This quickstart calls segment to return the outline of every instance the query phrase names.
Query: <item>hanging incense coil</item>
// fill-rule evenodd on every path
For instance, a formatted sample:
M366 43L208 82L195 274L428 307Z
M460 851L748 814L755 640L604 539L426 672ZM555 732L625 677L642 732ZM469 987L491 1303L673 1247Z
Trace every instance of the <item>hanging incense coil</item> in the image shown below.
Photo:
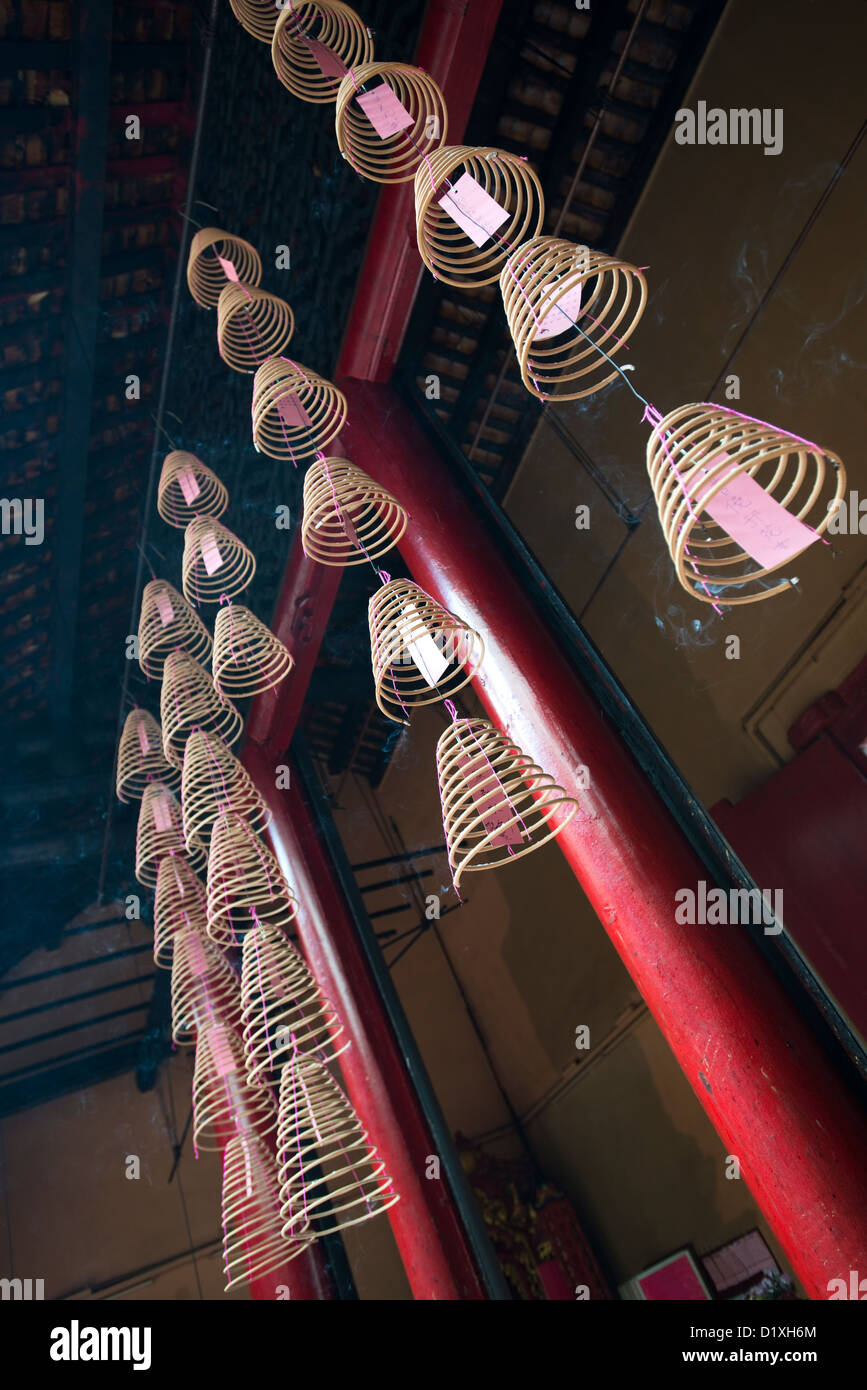
M189 846L207 846L214 823L223 810L234 811L243 818L253 832L263 829L270 823L271 814L246 770L219 737L199 729L190 734L185 751L182 781L183 819L184 835Z
M279 16L272 38L272 60L278 79L297 98L311 103L326 104L335 102L342 79L348 70L370 62L374 56L372 39L361 19L351 7L336 0L289 0Z
M767 584L764 578L786 565L824 531L846 492L846 469L836 454L780 429L712 403L693 403L672 410L654 426L647 447L647 466L665 539L681 586L701 602L740 605L763 600L790 589L789 578ZM747 531L761 558L755 558L726 528L727 524L740 535L746 518ZM804 527L798 543L798 522Z
M232 532L210 517L198 517L186 527L182 569L183 593L191 604L217 603L223 594L230 598L246 590L252 580L256 570L256 560L250 551Z
M208 939L194 929L179 932L175 935L171 976L172 1038L177 1045L189 1045L195 1043L199 1033L215 1023L224 1022L236 1028L240 1022L240 998L238 978L221 953Z
M289 458L296 465L312 458L338 435L347 417L347 399L334 385L311 370L287 359L275 357L264 361L255 374L252 403L252 423L253 441L257 450L273 458Z
M292 309L286 301L267 291L238 284L228 284L220 295L218 303L217 338L220 355L229 367L241 373L253 373L263 361L272 355L278 355L289 344L294 332L294 317Z
M170 856L161 860L158 867L154 905L154 960L157 967L170 969L172 965L175 937L181 932L190 930L205 934L207 926L205 889L200 879L194 874L185 860L177 856Z
M230 0L231 7L236 18L248 34L259 41L270 45L276 23L280 13L274 0Z
M192 238L187 267L187 282L192 296L199 306L210 309L217 307L221 292L229 283L242 282L249 286L257 286L261 280L262 264L259 255L249 243L220 229L211 227L198 230Z
M163 753L162 733L159 723L147 710L135 708L126 716L118 748L116 786L117 798L122 802L141 799L147 786L152 782L160 782L174 790L178 790L180 783L178 769L168 763Z
M194 1144L197 1149L212 1151L224 1148L227 1134L232 1134L240 1125L250 1123L258 1134L265 1135L277 1129L277 1108L269 1090L251 1087L247 1079L243 1050L234 1029L219 1020L198 1028L193 1085Z
M517 156L497 149L459 146L444 146L419 165L415 175L415 206L418 247L422 259L437 279L459 288L478 288L495 282L507 257L528 238L538 236L544 220L545 206L541 184L531 164ZM499 205L504 215L500 225L486 219L498 210L487 204L485 195ZM450 208L465 217L465 228L451 215Z
M529 240L510 255L499 277L506 314L525 388L542 400L576 400L595 393L620 374L608 359L617 356L639 322L645 307L648 289L642 272L628 263L589 248L552 237L542 236Z
M416 585L405 579L396 579L385 584L369 600L368 611L373 671L377 703L382 713L397 722L409 723L408 711L411 707L431 704L452 696L474 678L481 667L484 655L483 638L462 620L443 607Z
M352 566L374 560L388 552L400 539L406 528L408 516L405 510L391 494L348 460L340 458L323 458L310 467L304 479L303 496L302 543L304 551L310 558L329 566Z
M220 517L228 505L228 491L217 475L192 453L176 449L165 456L158 486L157 508L160 516L169 525L183 530L196 516Z
M143 591L138 635L140 668L148 678L161 678L165 661L170 652L176 649L185 649L193 659L202 662L209 659L212 645L211 636L201 619L183 596L164 580L156 579L147 583Z
M254 1085L277 1080L284 1063L296 1054L316 1056L320 1062L327 1063L340 1056L350 1045L338 1016L319 988L303 958L285 938L281 931L270 926L260 925L244 939L241 986L244 1046L249 1079Z
M367 63L354 68L343 80L337 94L335 129L339 150L359 174L378 183L393 184L412 180L421 162L446 142L448 115L443 95L433 79L419 68L401 63ZM382 111L385 119L404 111L405 127L381 137L358 98L370 97L376 103L375 92L383 85L389 89L388 110Z
M283 1222L279 1214L279 1184L276 1162L264 1143L251 1133L241 1133L234 1137L225 1148L222 1196L223 1249L227 1291L279 1269L308 1248L315 1238L314 1231L295 1241L282 1235Z
M194 728L218 735L228 747L238 740L243 730L243 717L230 701L220 698L207 672L184 651L171 652L165 663L161 695L161 710L163 730L163 746L166 758L175 768L183 768L185 744Z
M229 810L221 812L213 823L209 855L207 904L208 934L220 946L241 946L246 933L258 923L291 932L297 911L296 900L274 856L238 813Z
M317 1237L356 1225L380 1214L400 1200L351 1104L320 1061L296 1054L283 1069L280 1088L279 1123L277 1146L284 1236L304 1236L315 1219Z
M490 722L484 719L465 718L454 721L439 738L436 751L437 768L449 860L456 888L463 872L494 868L526 855L558 835L577 810L577 802Z
M189 852L185 849L181 811L177 801L170 788L160 783L151 783L144 791L137 825L135 877L144 886L156 888L159 863L167 856L183 856L188 853L191 867L197 871L205 866L205 852L197 845L191 845Z
M294 661L285 645L246 606L229 604L221 607L217 615L214 632L213 671L214 686L221 692L238 697L250 696L276 687L292 670Z

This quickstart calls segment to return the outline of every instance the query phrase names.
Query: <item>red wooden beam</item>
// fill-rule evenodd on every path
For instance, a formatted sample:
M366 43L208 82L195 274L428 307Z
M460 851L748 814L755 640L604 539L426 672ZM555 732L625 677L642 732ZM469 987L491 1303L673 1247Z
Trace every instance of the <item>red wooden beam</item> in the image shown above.
M708 878L707 871L550 633L471 496L436 450L404 401L391 388L342 380L349 401L348 456L396 495L411 516L399 549L415 582L485 635L486 656L476 691L495 723L578 800L580 809L555 842L565 855L695 1091L812 1298L828 1298L828 1280L867 1270L867 1126L864 1115L742 926L679 925L675 920L676 893Z

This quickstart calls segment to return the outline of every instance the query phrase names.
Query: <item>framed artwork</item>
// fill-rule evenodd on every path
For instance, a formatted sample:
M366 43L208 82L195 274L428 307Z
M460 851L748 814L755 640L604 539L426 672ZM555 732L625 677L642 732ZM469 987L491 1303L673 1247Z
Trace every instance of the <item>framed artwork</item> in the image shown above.
M695 1256L690 1249L684 1248L646 1269L619 1288L621 1299L645 1301L710 1301L712 1297Z

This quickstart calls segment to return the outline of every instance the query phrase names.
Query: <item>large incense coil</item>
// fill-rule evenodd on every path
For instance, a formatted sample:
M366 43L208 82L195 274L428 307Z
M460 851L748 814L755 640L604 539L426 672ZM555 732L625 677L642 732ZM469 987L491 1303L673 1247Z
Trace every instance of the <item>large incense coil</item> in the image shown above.
M162 731L158 722L147 710L136 708L129 712L124 723L118 749L116 780L116 792L120 802L141 799L147 786L153 782L161 782L175 791L180 784L178 769L170 765L163 753Z
M324 997L303 958L284 937L281 931L262 925L246 936L243 947L241 986L244 1046L249 1080L255 1084L277 1080L284 1063L296 1054L312 1055L325 1064L340 1056L350 1045L338 1016L328 1000Z
M147 583L143 591L138 635L140 668L148 678L161 678L165 661L171 651L180 648L186 650L190 656L200 662L209 659L212 645L211 635L199 616L183 596L165 580L156 579Z
M310 467L304 479L303 495L302 542L304 551L310 558L329 566L349 566L361 564L384 555L396 545L406 529L409 514L391 494L348 460L340 458L322 458Z
M836 454L789 433L714 403L692 403L672 410L654 426L647 447L647 466L663 531L680 584L698 601L731 605L754 603L790 589L789 578L767 584L764 579L792 561L796 553L787 548L778 562L764 565L745 550L707 510L710 505L720 510L719 495L737 479L748 477L775 503L810 529L812 536L804 534L801 551L825 530L846 490L846 469ZM760 526L775 549L774 516L761 517ZM738 504L738 512L750 511L748 496Z
M221 699L208 673L183 650L170 653L165 663L161 695L161 710L163 733L163 745L166 758L175 768L182 769L186 743L193 729L201 729L219 736L228 747L238 740L243 730L243 718L235 706L227 699Z
M418 248L422 259L437 279L459 288L476 288L496 282L506 258L518 245L539 234L544 220L545 206L541 184L532 166L520 157L497 149L446 145L418 166L415 176L415 205ZM487 234L474 208L469 206L465 188L454 189L463 176L470 176L508 215L502 224ZM484 244L480 247L439 202L445 196L452 197Z
M223 594L230 598L246 590L253 578L256 568L256 560L252 553L236 536L219 522L209 517L198 517L186 527L182 569L183 593L191 604L218 603Z
M374 56L372 38L362 21L351 7L336 0L287 0L272 35L272 59L277 78L297 98L311 103L326 104L335 102L343 75L347 70L370 62ZM326 69L333 67L335 72L325 71L317 58L321 56ZM327 55L320 52L318 45L329 50ZM340 77L336 76L338 67L344 70Z
M196 729L190 736L186 745L182 779L183 825L186 842L190 846L207 846L213 825L223 810L234 811L246 821L252 831L258 831L270 824L271 814L245 768L217 736Z
M282 1267L308 1248L315 1238L315 1233L310 1232L300 1240L290 1240L282 1235L283 1222L279 1214L279 1184L276 1162L264 1143L252 1134L240 1133L225 1146L222 1197L223 1251L227 1291L260 1278Z
M205 852L198 844L191 844L188 852L184 843L181 810L170 788L160 783L151 783L144 791L137 825L135 877L144 886L156 888L159 863L167 856L187 856L193 869L197 871L204 867Z
M338 89L335 122L335 130L339 149L356 171L372 181L388 184L406 182L413 179L419 164L445 143L448 126L448 115L443 95L433 79L419 68L405 64L384 62L362 64L347 74ZM383 83L387 85L412 119L411 124L391 135L381 138L356 98L363 90L371 91Z
M198 230L191 241L187 267L187 283L193 298L202 308L216 308L222 289L236 280L250 286L257 286L261 280L262 264L259 255L249 243L220 229L212 227ZM220 259L233 267L232 273L228 275Z
M454 721L440 737L435 751L449 861L456 889L462 873L499 867L536 850L560 833L577 810L577 804L554 780L486 719L465 718Z
M238 978L218 948L197 930L180 931L175 935L171 972L172 1036L177 1045L190 1045L195 1043L199 1033L215 1023L224 1022L236 1028L240 1022L240 998Z
M193 1088L193 1136L195 1148L210 1151L224 1149L227 1135L248 1124L263 1136L276 1129L278 1117L274 1098L266 1088L252 1088L247 1079L243 1050L234 1029L219 1020L199 1027L197 1036Z
M253 373L266 358L280 354L290 341L294 332L294 314L288 302L267 291L238 284L228 284L220 295L217 308L217 338L220 355L228 366L241 373Z
M223 811L215 820L212 827L208 866L207 931L212 940L222 946L241 946L247 932L258 923L288 931L292 930L297 911L296 900L284 877L276 858L240 815L232 811Z
M501 272L499 284L524 386L541 400L576 400L595 393L620 374L609 359L618 356L643 314L647 298L646 282L641 271L628 263L585 246L543 235L527 242L510 255ZM580 305L573 302L580 292Z
M320 1061L308 1056L294 1055L283 1068L280 1089L279 1124L277 1145L284 1236L304 1236L314 1221L317 1237L356 1225L386 1211L399 1200L380 1158L345 1095Z
M169 525L183 530L196 516L220 517L228 505L228 493L223 483L212 470L193 454L182 450L175 450L165 455L158 486L157 506L160 517Z
M409 708L435 703L452 696L472 680L481 667L484 655L484 640L474 629L439 604L415 584L405 579L395 579L387 583L370 597L368 608L372 661L377 703L382 713L397 722L409 723ZM439 667L443 661L448 663L440 675Z
M200 879L194 874L185 860L177 856L170 856L161 860L158 867L154 905L154 960L157 967L170 969L172 965L175 937L182 931L190 930L205 934L207 925L205 889Z
M214 685L221 693L239 697L251 696L277 686L292 670L294 663L291 655L283 643L246 606L229 604L220 608L215 623L212 667Z
M295 466L312 458L337 436L347 418L347 399L333 384L302 365L279 356L264 361L255 374L252 401L252 433L256 449L272 458L291 459Z
M276 23L280 13L274 0L230 0L231 7L235 16L246 32L259 41L270 45Z

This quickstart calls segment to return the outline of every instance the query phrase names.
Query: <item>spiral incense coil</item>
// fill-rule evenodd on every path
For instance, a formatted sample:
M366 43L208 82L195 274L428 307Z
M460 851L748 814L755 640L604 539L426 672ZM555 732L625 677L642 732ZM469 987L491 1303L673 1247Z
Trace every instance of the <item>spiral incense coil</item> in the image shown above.
M186 650L193 659L201 662L209 660L212 644L210 633L198 615L183 596L164 580L156 579L146 583L143 593L138 634L140 667L148 678L161 678L165 661L170 652L178 648Z
M510 255L499 277L506 314L525 388L542 400L575 400L597 392L620 374L608 359L616 356L639 322L645 307L648 289L642 272L632 265L589 248L552 237L542 236L530 240Z
M788 563L824 531L846 492L846 469L836 454L774 427L713 403L693 403L672 410L654 426L647 447L647 466L665 539L681 586L701 602L740 605L763 600L790 589L789 578L767 584L764 578ZM757 559L727 528L742 536L745 522Z
M231 7L236 18L246 32L259 41L270 45L276 23L280 13L274 0L230 0Z
M279 1122L277 1146L284 1236L297 1238L309 1231L315 1219L317 1237L356 1225L384 1212L399 1200L380 1158L345 1095L319 1060L296 1054L283 1068L280 1087Z
M448 126L448 114L442 93L431 77L419 68L401 63L369 63L353 68L344 78L338 90L335 122L336 136L340 151L358 173L378 183L392 184L410 181L421 163L445 143ZM410 118L404 127L384 136L380 135L358 98L373 94L382 84L390 89L389 107L394 108L384 113L387 118L395 112L401 114L394 102L395 97Z
M272 38L272 60L278 79L297 98L311 103L326 104L335 102L342 77L348 70L373 59L373 43L366 27L352 8L335 0L288 0L279 16Z
M185 860L175 855L163 859L158 866L154 910L154 960L157 967L170 969L172 965L175 937L181 932L190 930L205 934L207 927L205 889L200 879L194 874Z
M444 146L419 165L415 175L415 206L418 247L422 259L437 279L459 288L478 288L495 282L508 255L529 238L537 236L544 222L545 204L541 184L530 163L500 149ZM498 210L487 204L485 194L502 208L503 221L489 217ZM463 228L448 208L461 213L468 224ZM481 194L469 180L481 186ZM443 207L441 199L451 200Z
M172 1036L177 1045L189 1045L195 1043L199 1033L215 1023L223 1022L237 1028L240 1022L240 998L238 978L219 950L196 930L178 931L175 935L171 978Z
M264 361L255 374L252 403L252 421L253 441L257 450L273 458L289 458L296 466L311 459L338 435L346 420L347 404L345 396L334 385L306 367L284 358L274 357Z
M314 1055L323 1063L331 1062L342 1054L350 1045L338 1016L319 988L304 960L278 929L262 925L247 935L243 944L241 989L245 1055L249 1079L253 1085L277 1080L284 1063L296 1054Z
M188 602L197 604L219 602L223 594L230 598L246 590L252 580L256 570L256 560L250 551L232 532L210 517L199 517L189 523L186 529L182 567L183 590Z
M217 307L221 293L226 286L237 281L252 287L258 285L261 279L262 265L259 255L249 243L218 228L203 228L192 237L187 267L187 281L192 297L202 307L211 309Z
M449 860L456 888L464 872L498 867L528 854L559 834L577 810L577 803L560 786L486 719L457 719L441 736L435 750Z
M220 608L216 619L214 633L213 672L214 686L222 693L238 697L250 696L275 687L289 674L295 664L286 646L245 606L232 604Z
M340 458L326 458L318 461L310 467L304 479L303 498L302 543L305 554L318 562L332 566L352 566L374 560L388 552L400 539L406 528L408 516L405 510L391 494L348 460Z
M144 791L137 825L135 877L143 886L156 888L159 863L167 856L188 856L191 867L196 871L204 867L205 855L203 849L194 843L187 852L184 844L181 811L177 801L170 788L160 783L151 783Z
M182 781L183 819L184 834L188 845L203 847L207 845L215 821L223 810L234 811L246 821L252 831L259 831L270 823L271 814L246 770L219 737L199 729L190 734L185 751Z
M296 899L288 885L274 856L241 816L233 811L222 811L213 824L209 854L207 906L208 920L207 931L212 940L224 947L241 945L246 933L259 922L285 931L291 931L297 911Z
M152 782L160 782L174 790L180 787L179 771L168 763L163 754L162 732L157 721L147 710L135 708L126 716L118 748L116 790L120 802L141 799L147 786Z
M230 701L220 698L207 672L183 650L170 653L165 663L161 695L161 710L163 730L163 746L166 758L175 768L182 770L186 743L193 729L201 729L219 736L228 747L238 740L243 730L243 717Z
M224 1148L227 1134L233 1135L240 1124L250 1123L258 1134L265 1135L277 1129L277 1108L269 1090L251 1087L247 1079L243 1051L234 1029L218 1021L199 1027L197 1039L193 1085L194 1144L197 1149L212 1151Z
M225 1148L222 1196L223 1251L227 1292L283 1267L312 1244L316 1233L310 1232L299 1240L288 1240L282 1233L283 1222L279 1214L279 1183L276 1163L265 1144L252 1133L239 1133L231 1140Z
M385 717L407 724L409 708L438 702L455 694L479 673L484 655L484 641L478 633L408 580L396 579L385 584L369 599L368 612L373 671L378 706Z
M160 517L169 525L183 530L196 516L220 517L228 505L228 491L217 475L192 453L176 450L167 454L163 462L158 488L157 506Z
M228 284L221 293L218 301L217 340L221 358L234 370L244 373L253 373L265 359L272 355L278 355L289 344L294 332L294 314L288 303L270 292L237 284Z

